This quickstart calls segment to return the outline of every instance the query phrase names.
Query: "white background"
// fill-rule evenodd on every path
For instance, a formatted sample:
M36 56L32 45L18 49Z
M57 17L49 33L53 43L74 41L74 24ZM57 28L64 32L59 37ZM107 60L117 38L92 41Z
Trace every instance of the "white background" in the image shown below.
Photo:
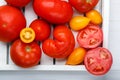
M8 71L10 72L6 71L0 71L0 80L120 80L120 74L119 76L120 72L120 8L119 10L120 6L120 0L111 0L110 3L110 24L109 28L110 26L109 35L109 50L112 52L114 61L113 64L112 68L106 75L102 76L94 76L90 74L87 72L62 72L64 71L59 72L55 71L57 72L52 72L46 71L48 72L38 71L40 72L32 71Z

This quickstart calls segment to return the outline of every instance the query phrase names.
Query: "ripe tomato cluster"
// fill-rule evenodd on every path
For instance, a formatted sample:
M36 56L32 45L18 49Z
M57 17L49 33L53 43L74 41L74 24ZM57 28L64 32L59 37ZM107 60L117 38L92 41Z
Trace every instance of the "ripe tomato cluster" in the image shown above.
M7 42L12 42L12 44L10 48L10 54L11 58L16 65L26 68L35 66L36 65L40 62L42 51L47 55L52 58L66 58L66 65L75 65L84 64L87 70L91 73L95 75L100 75L104 74L108 72L112 64L112 56L110 52L108 49L101 47L103 39L103 33L101 27L102 21L102 17L100 13L96 10L94 10L94 8L100 0L70 0L66 1L62 0L32 0L23 0L25 1L19 0L4 0L9 4L1 6L0 7L0 41ZM40 18L38 19L33 20L31 24L28 27L30 28L26 28L26 22L27 22L23 14L20 10L21 8L26 6L30 2L32 2L34 11ZM73 8L77 10L80 14L85 14L85 16L73 16L74 14ZM75 31L77 34L77 38L73 35L72 31ZM79 45L80 46L75 47L76 42L75 41L76 38ZM42 44L42 50L40 47L39 42L43 43ZM51 33L52 33L53 38L49 38ZM55 28L54 29L53 32L51 31L51 27ZM67 23L68 25L65 24Z

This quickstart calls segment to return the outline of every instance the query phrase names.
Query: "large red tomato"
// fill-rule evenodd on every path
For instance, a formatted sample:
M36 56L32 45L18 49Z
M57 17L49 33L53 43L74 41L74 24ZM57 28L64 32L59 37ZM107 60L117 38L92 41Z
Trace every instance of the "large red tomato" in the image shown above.
M103 39L103 34L102 30L99 25L91 24L90 23L87 27L79 31L78 35L77 36L77 40L80 46L86 48L93 48L97 47L102 43Z
M35 38L36 41L43 41L49 37L51 30L51 28L49 24L43 20L39 19L37 19L33 21L30 25L30 27L34 30L36 35Z
M69 0L70 4L77 10L78 10L78 11L83 13L88 11L94 8L97 4L99 0Z
M92 74L97 75L102 75L106 73L110 70L113 60L112 61L112 56L110 52L111 51L109 51L105 48L99 47L88 51L85 56L84 61L85 66L88 71Z
M71 6L68 2L60 0L34 0L33 6L34 10L38 16L39 16L45 19L51 23L58 24L66 23L67 22L71 19L73 14L73 10Z
M32 67L38 64L40 60L41 56L41 51L40 47L36 42L28 43L24 43L20 40L19 39L15 41L12 45L10 49L10 55L13 62L17 65L21 67L28 68L28 67Z
M24 15L21 13L23 12L21 12L17 9L13 7L6 5L2 6L0 6L0 41L9 42L10 42L14 40L19 37L19 34L22 28L26 27L26 21Z
M66 27L68 26L62 25L58 26L56 26L53 32L54 40L52 39L48 39L44 41L42 45L42 50L43 48L44 53L51 57L56 58L64 58L70 55L74 48L75 44L74 36L73 35L71 31L72 30L68 30L70 29Z
M11 5L16 7L20 7L20 8L25 6L32 0L5 0L7 3Z

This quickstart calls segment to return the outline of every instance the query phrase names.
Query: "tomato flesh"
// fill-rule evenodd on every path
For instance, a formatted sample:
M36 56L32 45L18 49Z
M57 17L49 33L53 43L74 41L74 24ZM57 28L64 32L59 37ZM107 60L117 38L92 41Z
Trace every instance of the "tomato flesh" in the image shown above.
M89 24L87 27L80 31L79 32L77 36L77 40L80 46L86 48L93 48L97 47L102 43L103 39L103 33L100 27L100 26L92 24Z
M91 74L98 75L102 75L108 72L111 67L113 60L112 61L112 56L110 52L110 50L109 52L106 48L98 47L99 48L92 49L87 52L84 59L84 63L86 68Z

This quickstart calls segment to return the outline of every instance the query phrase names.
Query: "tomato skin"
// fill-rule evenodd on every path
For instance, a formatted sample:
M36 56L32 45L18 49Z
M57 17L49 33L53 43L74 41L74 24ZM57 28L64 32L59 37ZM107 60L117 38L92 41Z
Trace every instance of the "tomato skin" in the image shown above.
M26 6L31 0L5 0L7 3L13 6L21 8L22 7Z
M88 24L87 27L79 31L77 35L77 40L80 46L86 48L93 48L97 47L102 43L103 39L103 34L102 30L99 25L92 24Z
M28 68L28 67L32 67L38 64L40 60L41 56L41 50L39 46L36 42L28 43L29 44L24 43L20 40L19 39L15 41L12 45L10 49L10 56L13 62L17 65L21 67Z
M85 49L81 47L76 47L78 48L75 48L71 54L69 56L66 62L67 65L77 65L83 62L85 54L86 54L86 50Z
M81 13L84 13L89 11L90 10L91 10L96 6L99 1L100 0L69 0L70 4L77 10Z
M17 9L13 7L6 5L2 6L0 6L0 41L6 42L10 42L18 38L19 36L19 34L21 30L22 29L26 27L26 21L24 15L21 13L23 12L21 12Z
M70 54L73 50L75 45L75 42L74 37L71 31L72 30L68 30L70 29L66 27L68 26L62 25L58 25L60 26L56 26L53 32L54 41L53 39L48 39L43 42L42 47L43 50L45 54L51 57L56 58L65 58L70 55Z
M50 35L51 29L50 25L45 21L41 19L37 19L33 21L30 25L30 27L34 30L36 35L35 40L38 41L43 41L47 39Z
M110 51L107 49L102 47L99 47L92 49L87 52L85 56L84 61L85 66L88 71L89 72L94 75L103 75L107 73L110 69L112 65L113 61L112 55Z
M86 17L90 18L91 22L91 23L99 25L102 23L103 19L102 20L102 15L96 10L92 10L88 11L85 15L86 15Z
M59 0L34 0L33 5L34 10L37 15L43 18L49 22L55 24L62 24L67 22L72 18L73 12L72 6L67 2Z

